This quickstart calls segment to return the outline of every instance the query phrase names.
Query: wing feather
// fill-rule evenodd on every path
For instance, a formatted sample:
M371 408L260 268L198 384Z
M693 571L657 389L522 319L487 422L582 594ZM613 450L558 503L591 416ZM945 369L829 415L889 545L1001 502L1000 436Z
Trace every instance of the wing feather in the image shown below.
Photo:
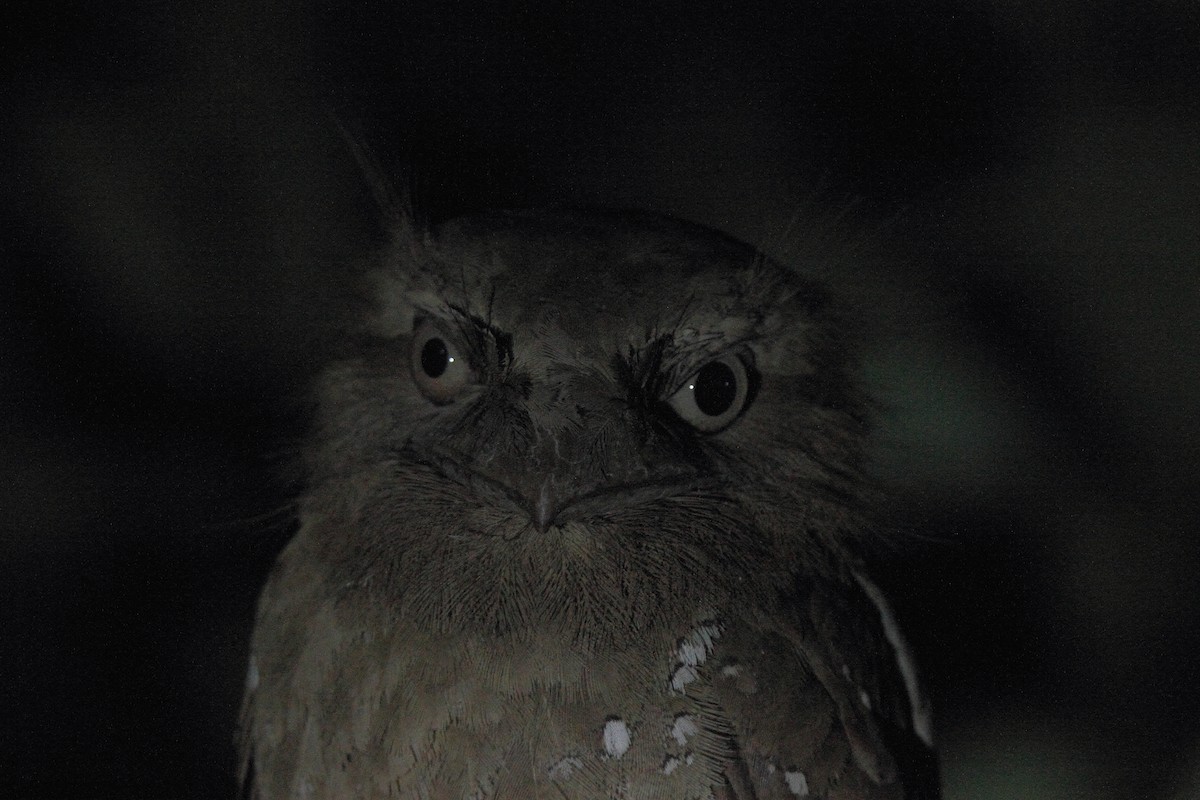
M772 619L729 626L725 653L730 654L714 675L714 693L736 734L738 758L726 768L727 784L722 791L732 800L787 800L798 797L895 800L935 800L940 797L936 756L931 746L929 708L917 681L914 663L880 591L863 576L841 583L811 581Z

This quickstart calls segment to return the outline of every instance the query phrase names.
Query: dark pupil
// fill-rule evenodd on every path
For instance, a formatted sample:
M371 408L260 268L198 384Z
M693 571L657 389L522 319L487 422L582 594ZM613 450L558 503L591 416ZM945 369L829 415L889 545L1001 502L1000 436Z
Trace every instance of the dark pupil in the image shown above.
M696 404L700 411L709 416L718 416L728 411L737 396L737 379L730 367L720 362L712 362L703 367L697 374L694 385L694 396Z
M449 365L449 353L445 343L442 339L434 337L428 340L421 350L421 366L426 375L432 378L436 378L442 375Z

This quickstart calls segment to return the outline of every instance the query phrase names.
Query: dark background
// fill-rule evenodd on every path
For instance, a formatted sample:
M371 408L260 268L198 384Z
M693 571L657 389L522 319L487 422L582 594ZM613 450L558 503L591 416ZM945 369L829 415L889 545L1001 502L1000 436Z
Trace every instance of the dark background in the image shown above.
M233 796L233 733L255 590L289 531L287 458L304 419L303 386L331 345L340 309L374 237L369 196L330 119L358 120L390 167L407 164L418 202L433 218L490 205L596 203L660 209L715 226L876 295L868 305L897 320L870 341L868 371L886 405L879 470L891 484L895 543L880 552L878 569L920 654L937 709L949 799L1200 797L1200 540L1200 421L1200 6L1190 0L1134 4L1116 1L846 3L822 0L709 9L674 3L348 5L225 2L11 5L3 77L3 249L0 292L0 795L18 797L220 798Z

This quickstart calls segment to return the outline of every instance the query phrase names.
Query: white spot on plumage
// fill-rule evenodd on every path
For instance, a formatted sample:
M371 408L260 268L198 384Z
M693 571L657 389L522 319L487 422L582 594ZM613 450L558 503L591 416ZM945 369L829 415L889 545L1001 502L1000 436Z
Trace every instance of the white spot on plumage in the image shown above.
M768 774L774 774L777 770L777 766L772 763L768 763L766 768Z
M698 676L697 670L693 666L685 665L676 669L672 675L670 681L670 686L672 691L678 693L682 693L686 685L696 680Z
M926 745L932 746L933 741L932 724L932 714L929 702L920 689L915 662L907 643L896 621L891 608L878 586L860 573L855 572L855 578L869 598L878 609L886 638L892 646L908 697L911 709L913 730Z
M785 781L790 792L797 797L807 797L809 794L809 789L806 777L802 771L790 770L784 774Z
M697 666L703 664L712 650L715 642L721 635L721 628L713 622L699 625L687 636L680 641L677 651L677 659L680 664L691 666Z
M739 664L730 664L722 668L721 675L725 677L734 678L741 676L742 669Z
M699 729L693 717L688 714L680 714L675 719L671 731L671 735L681 747L685 746L690 738L698 733Z
M707 656L707 652L703 649L685 640L679 645L678 654L678 661L683 664L691 666L703 664Z
M866 690L860 689L859 696L860 701L864 708L868 710L872 709L872 704L870 696Z
M628 727L624 721L618 718L609 718L605 724L603 734L603 742L606 753L614 758L619 758L629 749L631 737Z
M675 655L679 666L673 673L670 680L670 687L673 692L681 693L686 685L697 679L699 675L697 668L706 662L713 649L715 642L721 635L721 624L714 622L701 623L678 642Z
M574 773L583 767L583 762L579 757L569 756L562 759L556 763L549 769L548 774L552 780L559 781L567 779Z
M665 760L662 769L663 775L671 775L682 763L680 759L674 756L668 756Z

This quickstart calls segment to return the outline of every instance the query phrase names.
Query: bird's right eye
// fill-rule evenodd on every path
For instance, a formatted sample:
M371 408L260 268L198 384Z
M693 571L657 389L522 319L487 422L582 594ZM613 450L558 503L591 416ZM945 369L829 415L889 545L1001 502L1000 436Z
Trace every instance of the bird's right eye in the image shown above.
M451 403L469 385L475 381L475 373L464 353L455 342L454 338L433 322L426 320L417 324L412 337L410 360L412 376L419 390L431 402L441 405Z

